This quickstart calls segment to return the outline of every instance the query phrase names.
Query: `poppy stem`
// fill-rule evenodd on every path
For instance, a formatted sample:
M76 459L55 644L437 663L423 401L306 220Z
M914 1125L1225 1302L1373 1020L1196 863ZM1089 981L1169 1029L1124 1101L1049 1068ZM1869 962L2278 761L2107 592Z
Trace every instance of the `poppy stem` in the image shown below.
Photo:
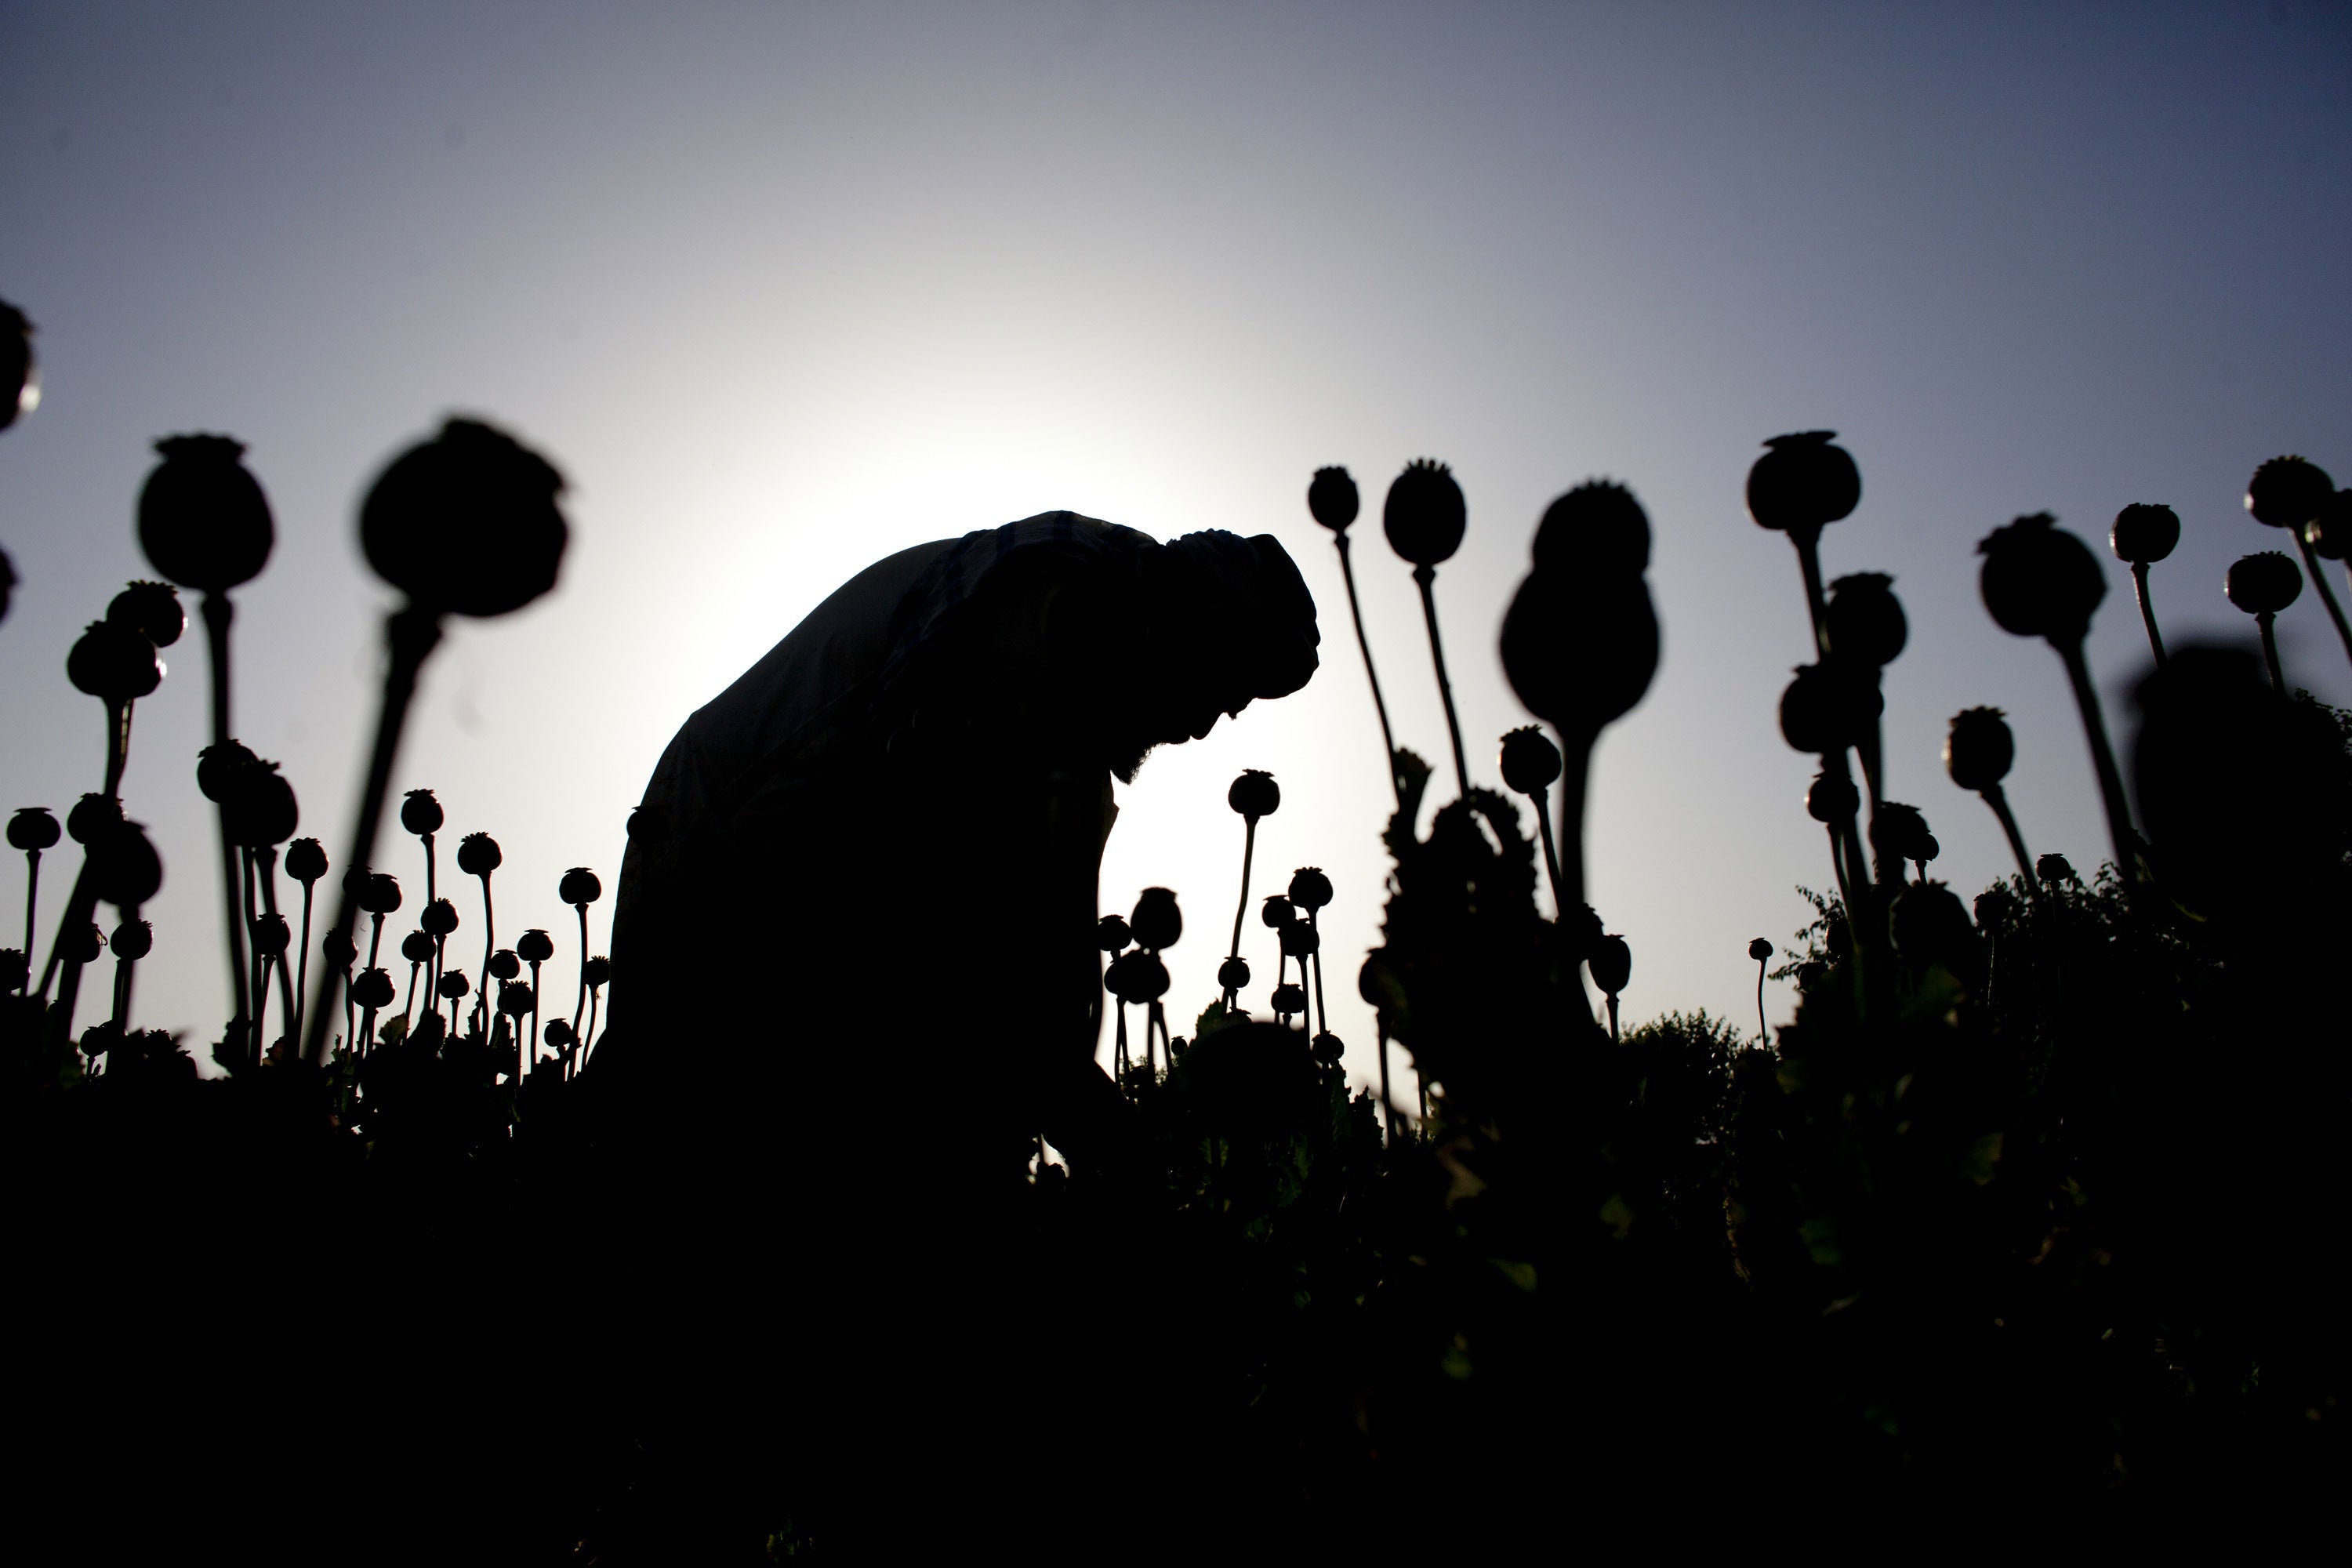
M2289 694L2276 647L2274 632L2274 612L2264 611L2258 614L2257 622L2265 660L2274 692L2284 699Z
M2347 617L2327 583L2312 544L2301 529L2294 530L2310 579L2315 586L2345 647L2348 659L2352 658L2352 625L2347 625Z
M426 884L424 910L429 911L437 896L435 838L432 833L420 835L426 863ZM428 980L428 997L436 997L438 994L437 986L443 969L442 949L445 939L436 937L435 942L435 956L429 961ZM437 1014L437 1001L428 1004Z
M228 918L225 935L232 983L233 1005L232 1032L246 1028L250 1008L244 950L245 928L239 914L237 857L230 837L226 805L215 807L223 875L223 893ZM225 593L206 592L201 602L201 615L206 628L210 668L213 745L226 745L232 735L230 700L230 632L235 608Z
M1258 820L1256 815L1244 816L1245 832L1244 858L1240 897L1237 907L1228 957L1238 956L1240 940L1248 902L1254 851L1255 832Z
M1114 1079L1123 1087L1127 1073L1129 1054L1125 998L1118 1000L1115 1040Z
M585 1062L597 1026L598 1009L601 999L601 990L591 990L588 1015L588 1033L581 1038L578 1046L583 1070Z
M411 977L404 1005L403 1017L404 1036L411 1028L410 1020L417 993L419 978L423 968L423 961L413 961Z
M1390 1042L1384 1027L1378 1029L1379 1046L1379 1071L1381 1104L1384 1125L1384 1142L1392 1146L1395 1142L1396 1110L1391 1089L1390 1072Z
M1396 748L1362 621L1357 588L1353 578L1349 538L1344 531L1334 534L1349 604L1351 618L1363 658L1383 739L1385 771L1400 808L1402 805L1402 786L1395 765Z
M1533 805L1549 884L1554 896L1556 918L1564 915L1566 911L1561 883L1561 872L1549 818L1549 791L1547 787L1529 794L1528 797Z
M1825 620L1825 597L1818 553L1820 531L1818 526L1802 531L1791 528L1790 537L1799 555L1811 626L1818 657L1827 658L1830 650Z
M2137 603L2157 666L2161 668L2167 664L2167 655L2153 612L2149 586L2149 563L2145 562L2133 563L2132 572Z
M1616 994L1611 993L1605 996L1612 1045L1621 1043L1619 1018L1619 1002Z
M2032 858L2001 785L1996 781L1979 792L2000 821L2019 865L2021 875L2030 895L2037 900L2040 896L2040 889Z
M585 966L589 957L588 907L584 901L575 906L579 922L581 954L580 978L575 1009L571 1024L576 1043L578 1037L578 1030L587 1005L588 987L585 976Z
M2093 757L2109 825L2118 873L2127 884L2137 881L2131 821L2119 774L2081 641L2077 639L2057 646L2074 691Z
M1317 951L1309 956L1313 964L1314 973L1313 994L1317 1016L1319 1020L1321 1032L1328 1033L1328 1005L1324 996L1319 949L1319 910L1309 910L1308 922L1311 930L1318 931L1318 942Z
M314 884L306 881L303 886L303 901L299 941L293 993L288 1003L289 1013L291 1019L290 1037L298 1041L302 1038L303 1006L307 999L307 971Z
M106 736L103 794L110 797L117 796L125 763L125 732L129 702L110 700L107 704L107 732Z
M1434 566L1424 563L1414 566L1413 577L1420 589L1439 689L1446 718L1460 791L1465 797L1468 791L1465 753L1443 653L1433 597Z
M439 614L411 605L387 616L385 628L389 657L376 734L353 834L353 847L345 864L354 869L371 864L385 797L419 671L442 636ZM349 937L356 913L352 879L347 875L331 931ZM323 1014L313 1023L305 1056L314 1065L324 1064L327 1032ZM223 660L225 657L226 618L222 621ZM205 600L208 621L212 598Z
M1771 1037L1765 1010L1764 994L1769 959L1759 959L1758 963L1757 999L1759 1026L1759 1039L1769 1048Z
M30 987L30 957L36 951L37 912L39 862L42 851L37 847L26 851L28 863L28 879L26 891L25 952L27 956L26 978L19 986L20 994Z
M535 960L531 962L531 1003L529 1033L522 1046L525 1074L536 1067L541 1042L539 1031L541 970L541 961Z
M488 980L490 974L489 963L495 952L495 932L490 884L490 872L480 873L484 908L485 931L484 956L480 972L485 983L477 1006L482 1018L485 1036L489 1034L494 1026Z

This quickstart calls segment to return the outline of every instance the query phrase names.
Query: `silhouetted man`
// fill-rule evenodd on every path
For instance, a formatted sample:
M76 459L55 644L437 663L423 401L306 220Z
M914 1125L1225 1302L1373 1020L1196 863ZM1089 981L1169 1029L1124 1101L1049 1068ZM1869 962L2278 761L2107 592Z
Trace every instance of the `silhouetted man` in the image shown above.
M1294 564L1273 537L1201 531L1162 545L1132 530L1056 511L893 554L851 580L677 733L646 791L622 873L614 931L613 1032L589 1071L662 1277L699 1300L692 1331L712 1344L750 1342L772 1359L742 1379L836 1418L823 1456L788 1461L840 1477L887 1472L961 1384L1004 1311L998 1223L1019 1194L1029 1142L1041 1131L1084 1164L1120 1102L1093 1059L1100 996L1096 878L1113 815L1111 778L1129 779L1151 747L1206 735L1220 715L1300 689L1317 667L1315 609ZM839 1364L803 1364L794 1340L854 1322L869 1352L853 1387Z

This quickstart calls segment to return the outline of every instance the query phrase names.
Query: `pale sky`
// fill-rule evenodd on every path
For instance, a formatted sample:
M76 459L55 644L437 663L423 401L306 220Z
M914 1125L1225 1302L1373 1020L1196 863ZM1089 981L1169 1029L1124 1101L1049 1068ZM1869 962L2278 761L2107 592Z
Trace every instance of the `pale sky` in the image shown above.
M2009 868L1993 817L1941 775L1937 746L1958 708L2003 706L2021 737L2011 792L2031 843L2093 864L2105 834L2058 661L1992 626L1975 596L1974 543L2018 512L2048 510L2096 545L2125 502L2172 503L2185 539L2155 584L2168 637L2251 636L2220 584L2237 555L2287 544L2239 509L2253 465L2297 450L2352 479L2352 338L2342 302L2352 236L2352 23L2344 8L2286 5L331 6L18 4L0 11L0 291L38 323L46 401L0 442L0 537L24 581L0 637L1 805L66 805L100 779L100 709L64 681L66 647L142 563L130 521L153 437L194 429L236 434L275 504L281 539L269 572L238 595L239 731L296 784L310 832L341 859L373 709L383 589L356 551L354 502L384 458L457 410L506 426L570 475L574 542L559 592L517 617L459 626L428 671L396 784L438 791L449 827L499 837L501 931L546 924L571 952L557 875L584 862L615 882L626 813L674 729L857 568L905 545L1065 506L1166 536L1206 526L1278 535L1322 605L1325 667L1307 690L1156 757L1127 791L1104 872L1106 910L1155 882L1179 889L1192 931L1172 954L1176 1028L1210 998L1241 857L1224 786L1244 766L1275 771L1286 805L1261 830L1258 888L1319 863L1339 889L1325 926L1337 1024L1363 1078L1373 1035L1352 979L1380 919L1385 782L1332 550L1302 502L1316 466L1347 463L1366 490L1358 574L1400 738L1442 766L1446 744L1411 579L1378 536L1378 498L1409 458L1449 460L1470 501L1470 538L1437 584L1474 770L1495 784L1494 738L1526 719L1499 676L1493 637L1544 504L1590 476L1626 481L1651 511L1665 658L1651 696L1602 742L1591 802L1591 897L1635 953L1627 1018L1700 1005L1753 1026L1751 936L1784 944L1831 874L1774 707L1808 640L1792 552L1744 518L1741 480L1766 436L1833 427L1863 468L1864 502L1824 542L1827 570L1893 572L1913 637L1887 679L1889 793L1926 810L1964 897ZM206 725L203 649L189 638L139 714L124 795L167 859L137 1021L202 1032L226 1014L211 831L192 773ZM2091 651L2120 735L2146 656L2124 569L2113 564ZM2352 704L2352 671L2309 590L2280 624L2291 675ZM417 851L388 835L376 857L421 898ZM71 855L52 857L47 910L62 902ZM0 910L22 895L17 857L0 874ZM452 946L477 964L477 905Z

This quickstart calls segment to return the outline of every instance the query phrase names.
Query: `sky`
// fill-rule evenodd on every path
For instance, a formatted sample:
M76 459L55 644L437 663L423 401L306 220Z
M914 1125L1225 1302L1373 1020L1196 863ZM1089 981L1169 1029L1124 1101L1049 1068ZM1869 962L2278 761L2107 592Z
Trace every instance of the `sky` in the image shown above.
M1356 554L1368 628L1401 742L1451 772L1414 586L1377 531L1379 497L1409 458L1449 461L1468 499L1470 534L1435 587L1474 775L1496 784L1495 739L1528 719L1502 679L1493 640L1546 503L1593 476L1627 483L1650 512L1664 658L1652 691L1596 752L1588 832L1591 900L1634 952L1627 1021L1700 1006L1754 1028L1754 935L1785 945L1832 873L1775 707L1810 638L1793 552L1744 516L1743 476L1768 436L1834 428L1864 473L1861 508L1825 536L1827 572L1891 572L1912 636L1885 679L1888 795L1923 807L1964 896L2011 868L1992 814L1942 776L1940 737L1961 707L2006 709L2020 738L2009 789L2031 846L2095 864L2106 833L2059 660L1991 625L1975 594L1975 542L2018 513L2048 510L2096 546L2126 502L2173 504L2185 536L2153 584L2168 640L2251 638L2220 586L2231 560L2287 542L2240 508L2254 464L2295 450L2352 479L2352 330L2342 300L2352 234L2352 10L2307 4L489 5L16 4L0 9L0 292L38 324L44 401L0 442L0 539L23 581L0 637L0 805L66 805L100 782L102 713L63 679L65 649L142 563L131 517L159 436L233 433L273 501L280 539L268 573L237 594L237 728L300 792L304 831L343 857L394 594L369 575L355 542L355 503L386 459L456 411L499 423L567 474L573 541L557 592L515 616L457 626L426 671L394 784L435 788L458 834L499 837L500 930L543 924L572 952L558 875L583 863L616 883L626 815L675 729L859 567L905 546L1065 507L1166 536L1212 526L1280 538L1321 605L1324 667L1307 689L1154 756L1121 801L1102 877L1107 912L1151 884L1179 890L1192 932L1170 955L1176 1032L1207 1001L1238 880L1242 829L1223 794L1243 767L1274 771L1285 805L1259 831L1259 892L1298 865L1326 868L1332 1018L1360 1082L1374 1072L1374 1027L1352 984L1384 900L1381 746L1330 542L1303 505L1316 467L1349 465L1367 496ZM192 769L207 728L203 647L186 639L137 716L124 797L166 858L136 1021L207 1038L226 1012L212 832ZM2113 561L2089 655L2120 739L2147 658L2124 569ZM2352 705L2352 668L2308 589L2278 626L2294 682ZM376 857L420 898L421 854L388 834ZM1255 1005L1263 1012L1273 944L1253 921ZM64 853L43 880L54 913L71 874ZM908 906L950 942L958 914Z

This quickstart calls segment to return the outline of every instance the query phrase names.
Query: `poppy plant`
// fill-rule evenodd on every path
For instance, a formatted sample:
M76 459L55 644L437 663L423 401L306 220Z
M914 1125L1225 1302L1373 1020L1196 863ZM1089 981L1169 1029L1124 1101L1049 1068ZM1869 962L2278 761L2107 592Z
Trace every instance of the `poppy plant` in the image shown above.
M1466 510L1463 493L1446 464L1422 458L1412 461L1391 484L1384 503L1383 528L1393 551L1414 567L1412 575L1420 592L1440 694L1446 718L1460 791L1468 794L1465 756L1440 637L1433 590L1436 567L1457 552L1466 530Z
M1345 467L1328 467L1317 469L1307 494L1311 516L1332 533L1340 563L1353 625L1362 656L1383 741L1384 769L1399 805L1402 805L1402 786L1398 774L1393 733L1371 656L1353 577L1348 529L1359 516L1360 494Z
M2284 529L2292 535L2347 655L2352 658L2352 628L2319 568L2309 524L2330 510L2337 494L2332 479L2322 468L2299 457L2284 456L2262 463L2250 480L2244 499L2245 509L2259 523Z
M2177 545L2180 530L2179 518L2170 506L2136 502L2120 510L2111 529L2110 542L2115 554L2132 567L2136 595L2154 658L2159 668L2166 663L2166 651L2152 608L2148 580L2149 565L2168 556Z

